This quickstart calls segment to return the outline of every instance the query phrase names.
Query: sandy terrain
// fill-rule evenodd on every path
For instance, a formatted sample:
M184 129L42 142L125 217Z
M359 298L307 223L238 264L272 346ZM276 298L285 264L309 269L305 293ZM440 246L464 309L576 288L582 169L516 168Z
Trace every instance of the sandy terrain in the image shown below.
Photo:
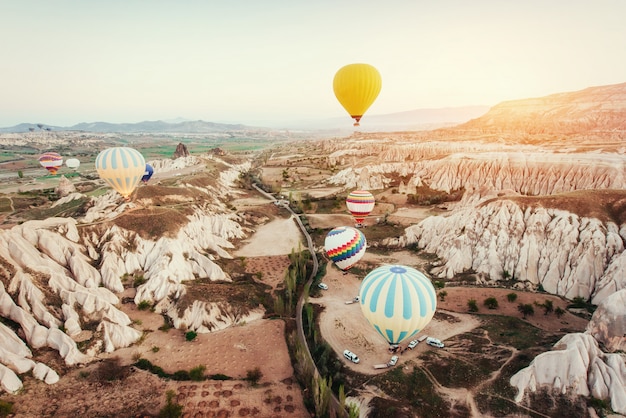
M345 304L358 294L360 279L350 273L344 275L338 268L330 267L324 281L330 288L319 298L311 299L311 303L318 303L325 308L320 318L320 327L323 338L333 347L339 357L343 359L342 352L347 349L357 354L360 359L359 365L345 360L346 365L356 371L367 374L383 373L387 370L373 368L374 364L386 363L391 356L388 350L389 344L374 329L362 315L359 303ZM454 323L433 319L429 325L417 335L433 335L443 340L457 334L469 331L479 325L479 321L471 315L450 313L461 320ZM398 363L415 358L422 349L426 349L425 345L420 345L414 350L405 352Z
M300 242L303 249L305 245L299 229L294 219L290 218L286 219L276 218L270 222L257 228L256 232L248 239L243 241L243 247L233 252L233 256L240 257L251 257L281 255L290 254L294 248L297 252Z
M151 382L151 397L140 395L145 388L137 387L135 392L126 394L130 400L146 398L157 412L165 403L165 390L175 390L177 402L184 406L183 416L307 416L300 388L295 382L285 339L283 321L259 320L237 327L201 335L191 342L186 341L182 330L160 331L164 319L156 313L137 310L133 303L121 306L145 337L137 344L101 357L118 357L126 365L142 356L170 373L204 366L206 375L221 374L237 379L245 378L247 372L259 367L263 375L259 386L253 387L243 380L190 382L162 381L149 376L142 379ZM374 364L387 362L390 357L387 343L369 324L361 313L359 303L345 304L357 295L362 278L350 273L345 275L331 264L324 279L330 289L310 301L325 307L319 319L322 336L343 360L342 351L348 349L358 354L362 361L358 364L345 361L347 366L360 373L371 374L385 372L373 368ZM554 307L565 307L565 302L559 298L547 295L518 292L518 299L513 303L507 301L506 295L512 291L502 289L448 287L445 301L439 301L438 310L459 320L446 320L445 315L435 319L419 334L435 336L443 340L472 329L480 324L478 316L467 314L467 300L476 298L481 312L522 317L516 308L519 303L542 303L547 299L553 300ZM287 255L304 240L293 218L276 218L256 230L232 255L246 258L246 271L260 274L260 280L275 288L281 283L289 263ZM587 321L567 313L559 319L553 314L544 316L540 307L535 307L535 314L527 319L529 323L548 330L571 329L583 330ZM427 263L406 250L384 256L367 252L361 262L365 265L380 265L386 263L397 263L422 268ZM313 228L329 228L353 223L351 215L307 215ZM391 215L413 223L431 214L431 209L401 209ZM41 397L46 384L28 379L29 386L18 402L28 404L28 395L35 399ZM67 375L59 387L71 387L80 392L81 381L73 371ZM404 352L400 358L399 364L416 358L421 351L430 349L421 343L416 349ZM246 198L236 202L237 208L268 204L260 198ZM484 298L495 296L501 306L492 312L482 305ZM90 416L88 412L99 399L94 398L83 402L83 416ZM43 409L33 410L31 405L29 416L41 416ZM114 396L100 388L99 397ZM76 410L69 410L67 414L76 414Z

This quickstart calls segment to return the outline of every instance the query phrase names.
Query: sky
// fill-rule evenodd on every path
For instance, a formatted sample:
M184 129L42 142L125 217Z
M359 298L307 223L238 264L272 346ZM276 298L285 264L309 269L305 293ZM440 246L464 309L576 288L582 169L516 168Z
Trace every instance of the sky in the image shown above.
M377 68L382 77L382 91L364 117L412 110L480 105L492 106L506 100L515 100L626 82L626 1L620 0L261 0L0 0L0 128L23 123L40 123L53 126L69 126L83 122L133 123L148 120L199 119L218 123L277 124L286 121L344 117L352 122L333 94L332 81L336 70L349 63L368 63Z

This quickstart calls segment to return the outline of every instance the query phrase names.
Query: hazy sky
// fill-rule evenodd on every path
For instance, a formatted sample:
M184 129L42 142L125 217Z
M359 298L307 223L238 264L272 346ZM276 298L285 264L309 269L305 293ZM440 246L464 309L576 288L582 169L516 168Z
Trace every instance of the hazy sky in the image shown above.
M381 94L365 116L417 109L496 104L505 100L542 96L594 86L626 82L626 1L620 0L229 0L166 1L156 0L0 0L0 127L26 122L65 126L83 122L105 121L116 123L181 117L216 122L264 123L346 116L347 125L351 121L332 93L332 79L339 68L354 61L375 65L383 77Z

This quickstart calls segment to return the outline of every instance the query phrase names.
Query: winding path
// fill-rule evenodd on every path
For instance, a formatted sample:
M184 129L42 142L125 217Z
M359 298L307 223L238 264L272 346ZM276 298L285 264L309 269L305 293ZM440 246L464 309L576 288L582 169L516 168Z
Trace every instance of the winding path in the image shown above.
M302 320L302 315L305 299L305 295L309 295L309 290L312 283L317 274L319 263L315 251L312 239L298 215L287 205L281 205L286 208L292 215L306 239L307 243L307 247L312 257L313 265L311 273L304 287L302 294L298 301L296 309L296 321L298 337L301 344L306 347L307 359L314 371L315 378L321 376L312 357L305 335ZM331 403L330 401L331 416L337 415L337 412L344 409L335 395L331 390ZM277 199L272 195L263 190L255 184L252 184L254 188L265 197L275 202Z

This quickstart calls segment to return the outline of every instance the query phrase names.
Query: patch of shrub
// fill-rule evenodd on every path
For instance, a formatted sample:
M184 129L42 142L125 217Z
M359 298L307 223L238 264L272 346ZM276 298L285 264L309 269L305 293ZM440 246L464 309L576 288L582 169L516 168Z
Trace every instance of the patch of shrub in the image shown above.
M0 400L0 417L7 417L13 413L13 403L5 401Z
M250 382L253 386L256 386L261 378L262 378L263 374L259 367L247 371L246 378L246 380Z
M106 381L110 382L118 380L122 380L127 377L131 373L128 367L121 364L120 358L116 357L115 358L105 359L99 363L95 376L99 381Z
M147 310L151 308L151 304L150 301L146 300L142 300L137 306L138 309L141 310Z
M209 376L209 378L212 380L229 380L233 379L229 376L222 374L214 374Z
M141 276L138 276L134 279L133 284L134 287L137 287L143 284L147 281L143 275L139 275Z
M194 381L201 381L205 379L205 377L204 373L206 369L205 365L200 365L195 367L190 370L189 375L190 379Z
M467 301L468 305L468 308L470 312L478 312L479 308L478 307L477 302L475 299L471 299Z
M188 331L187 333L186 331L185 337L186 341L192 341L197 337L197 333L194 331Z
M498 308L498 302L496 298L494 297L489 297L484 300L484 306L485 306L489 309L494 309Z
M159 418L177 418L182 416L183 406L173 401L176 395L175 390L167 390L166 395L167 399L166 404L159 412Z
M171 375L172 380L183 381L191 380L189 372L186 370L178 370Z

